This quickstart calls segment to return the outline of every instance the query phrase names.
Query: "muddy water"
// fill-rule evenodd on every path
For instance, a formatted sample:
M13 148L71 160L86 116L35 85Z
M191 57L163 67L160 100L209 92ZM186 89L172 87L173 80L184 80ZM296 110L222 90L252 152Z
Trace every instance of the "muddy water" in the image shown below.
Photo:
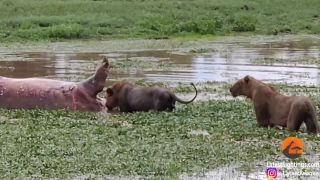
M246 41L220 42L222 43L211 42L216 45L213 49L198 49L195 46L193 51L183 49L165 50L130 51L100 52L61 52L57 51L53 52L22 52L0 52L0 75L4 76L21 78L28 77L43 77L75 81L90 76L99 62L100 56L106 55L115 61L130 58L155 59L159 61L171 63L174 68L170 68L165 70L157 69L148 70L144 69L140 69L137 71L129 71L113 72L110 76L111 80L122 78L141 79L173 83L184 82L218 81L232 83L237 79L247 75L251 75L259 79L275 83L283 82L302 85L320 84L320 73L319 69L320 59L320 40L313 38L301 38L297 40L275 41L270 42L256 41ZM267 59L268 63L264 63Z

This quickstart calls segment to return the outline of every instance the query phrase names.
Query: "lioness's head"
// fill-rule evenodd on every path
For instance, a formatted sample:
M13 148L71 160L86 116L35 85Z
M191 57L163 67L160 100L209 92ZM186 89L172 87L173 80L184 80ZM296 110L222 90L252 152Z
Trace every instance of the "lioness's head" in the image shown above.
M230 91L233 97L236 97L240 95L249 96L250 92L251 85L250 84L252 83L250 83L254 78L248 75L243 78L237 81L230 89Z
M119 94L121 90L124 86L124 85L128 84L128 82L124 80L122 81L116 82L111 88L107 88L106 95L106 108L107 106L108 110L111 110L116 107L119 106Z

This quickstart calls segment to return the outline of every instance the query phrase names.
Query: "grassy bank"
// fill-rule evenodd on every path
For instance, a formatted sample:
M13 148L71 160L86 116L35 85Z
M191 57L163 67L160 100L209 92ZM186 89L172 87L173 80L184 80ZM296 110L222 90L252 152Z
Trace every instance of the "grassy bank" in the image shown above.
M304 33L320 33L320 3L316 0L301 1L297 0L272 0L268 1L260 0L251 1L239 0L214 0L210 1L202 0L183 0L179 1L161 0L139 0L135 1L129 0L71 0L65 1L61 0L53 1L45 0L41 1L33 0L0 0L0 41L22 41L29 40L33 41L44 40L75 39L93 38L97 39L118 38L166 38L182 36L217 35L227 35L248 32L254 34Z
M281 155L280 148L280 143L285 137L295 134L284 130L261 128L257 127L254 115L250 104L244 101L210 101L195 103L191 105L180 105L174 113L139 113L124 115L115 115L106 117L99 114L83 113L77 113L66 111L43 111L1 110L0 123L0 177L29 177L33 175L45 177L72 177L89 174L102 175L121 175L169 176L174 177L181 173L201 172L226 164L237 163L246 165L250 162L262 160L271 160ZM305 141L306 153L319 152L319 137L302 134L298 134Z

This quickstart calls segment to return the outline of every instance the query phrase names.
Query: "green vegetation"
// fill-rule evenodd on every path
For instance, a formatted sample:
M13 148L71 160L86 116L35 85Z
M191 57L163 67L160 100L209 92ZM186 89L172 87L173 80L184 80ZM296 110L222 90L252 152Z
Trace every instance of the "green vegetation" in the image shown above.
M91 174L95 175L176 177L182 173L199 173L219 167L236 163L245 166L250 166L249 162L257 162L275 160L282 156L279 145L285 137L296 135L302 138L306 145L306 155L320 152L320 137L273 128L261 128L257 126L251 103L245 100L233 100L227 101L219 100L202 101L200 96L205 97L205 93L218 95L224 98L230 95L228 91L230 84L209 81L202 83L195 83L200 93L198 101L188 105L178 104L175 112L156 112L123 114L85 113L62 110L0 110L0 179L22 177L70 178ZM84 41L97 52L128 49L168 49L183 47L186 53L203 53L217 51L208 42L180 41L180 39L207 38L218 36L239 34L320 33L320 3L316 0L301 1L295 0L254 0L250 1L240 0L182 0L178 1L162 0L43 0L0 0L0 42L8 42L53 41L71 39L98 39L131 38L159 39L174 38L174 41L152 41L142 40L138 43L133 41L100 43L99 41L91 42ZM129 58L115 61L111 57L113 71L155 70L162 71L181 68L161 59ZM279 91L288 94L310 95L320 109L319 87L292 86L285 84L275 84ZM164 82L153 82L139 80L132 83L143 86L151 86L156 85L168 88L174 92L194 94L194 89L188 84L177 84L177 86ZM286 62L282 59L265 58L253 62L268 64ZM290 63L318 63L318 57L307 59L292 59ZM71 51L81 51L84 45L74 43ZM93 71L101 61L97 61L87 68ZM38 46L45 49L51 49L40 42ZM67 45L61 45L56 48L67 48ZM313 161L303 157L299 160ZM15 49L26 48L19 45ZM28 49L38 49L31 46Z
M264 57L266 58L256 59L252 60L252 63L255 64L271 65L276 64L290 64L292 65L297 64L310 64L312 65L317 64L315 65L320 64L320 58L316 57L293 57L289 59L287 58L268 58Z
M247 164L249 162L264 160L272 160L276 157L281 156L280 142L286 137L297 133L271 128L261 128L257 127L251 104L245 101L209 101L205 102L198 102L191 105L179 105L177 109L171 113L164 112L160 113L153 112L145 113L123 114L108 116L99 114L74 112L60 110L56 111L38 110L25 111L21 110L0 110L1 114L0 119L1 124L0 129L0 174L1 178L20 177L28 177L33 176L63 178L90 174L101 175L116 175L123 176L128 175L167 176L174 177L184 172L200 172L231 163ZM319 151L320 137L299 133L298 136L304 139L305 143L310 147L307 151ZM204 132L197 134L192 131Z
M86 0L55 0L57 1L44 0L40 1L36 0L0 0L0 41L28 41L95 38L93 39L126 38L148 38L159 39L177 37L186 37L204 35L227 35L241 33L243 32L257 34L302 33L320 33L320 3L316 0L300 1L302 0L268 0L270 1L260 0L249 1L241 0L214 0L210 1L202 0L182 0L178 1L164 0Z

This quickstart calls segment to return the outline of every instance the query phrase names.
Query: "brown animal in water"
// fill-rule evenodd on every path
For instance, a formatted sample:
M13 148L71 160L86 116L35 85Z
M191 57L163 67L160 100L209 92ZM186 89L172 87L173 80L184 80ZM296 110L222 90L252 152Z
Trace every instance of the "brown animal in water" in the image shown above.
M272 86L266 84L250 76L246 76L238 81L229 89L233 97L242 95L247 97L251 99L253 103L257 121L259 125L264 127L278 125L286 128L290 130L298 131L303 121L306 124L308 133L318 133L320 130L318 123L316 119L316 108L312 101L308 98L303 96L286 96L281 94Z
M0 77L0 108L15 109L15 108L22 109L32 109L36 108L45 109L67 109L83 111L100 111L105 109L105 99L98 98L97 94L103 90L109 71L109 64L107 58L104 58L102 64L99 66L94 75L79 83L56 80L41 78L14 78Z
M172 111L175 107L175 102L177 101L181 103L187 104L193 102L197 96L197 89L193 83L190 84L195 88L196 94L192 100L188 101L184 101L179 98L173 93L166 89L158 87L138 87L134 86L126 81L121 81L116 83L112 87L107 89L107 95L106 99L107 99L106 105L109 110L111 110L116 107L119 107L121 112L150 111L148 110L163 111L167 110Z

